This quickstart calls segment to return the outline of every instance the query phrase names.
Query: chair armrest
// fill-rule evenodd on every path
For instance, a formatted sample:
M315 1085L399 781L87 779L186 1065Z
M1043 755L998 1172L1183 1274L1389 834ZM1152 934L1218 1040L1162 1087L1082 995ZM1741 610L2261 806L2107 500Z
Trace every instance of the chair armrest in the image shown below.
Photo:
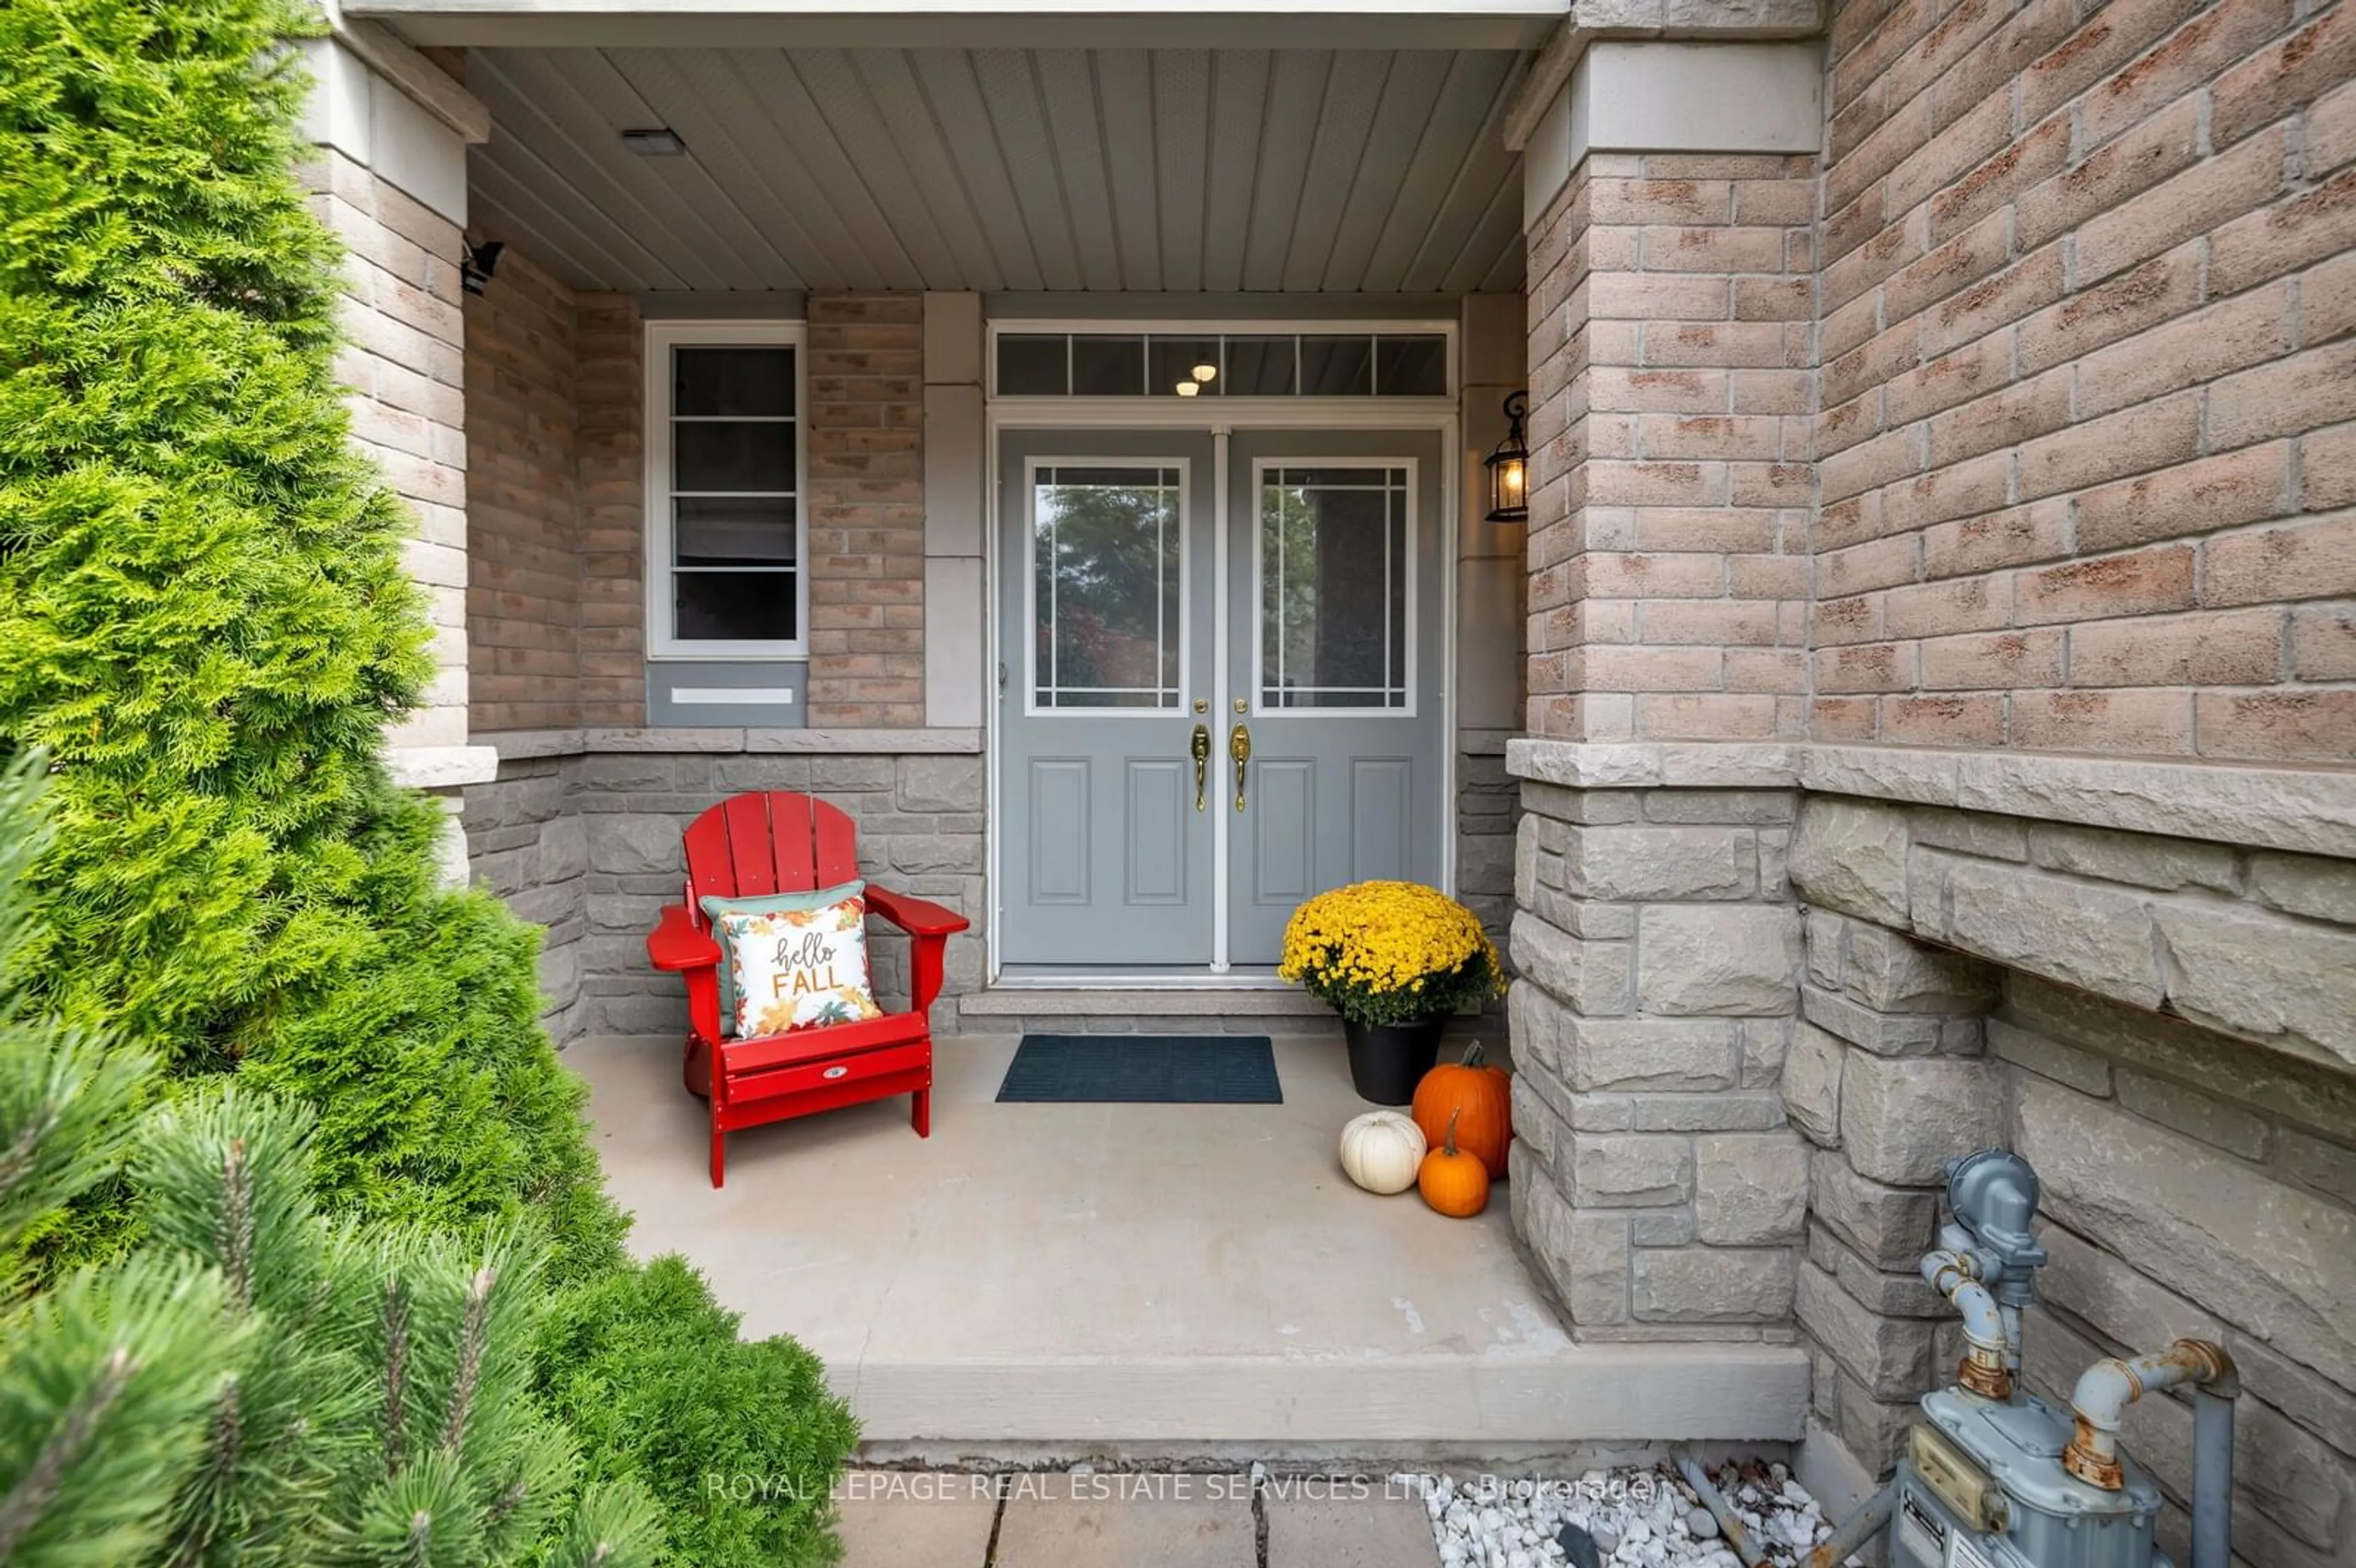
M662 908L656 929L646 939L649 960L658 970L679 972L716 967L722 958L718 943L705 932L696 930L691 912L683 905L672 905Z
M870 910L915 936L944 936L969 929L969 920L936 902L894 892L870 883L864 893Z

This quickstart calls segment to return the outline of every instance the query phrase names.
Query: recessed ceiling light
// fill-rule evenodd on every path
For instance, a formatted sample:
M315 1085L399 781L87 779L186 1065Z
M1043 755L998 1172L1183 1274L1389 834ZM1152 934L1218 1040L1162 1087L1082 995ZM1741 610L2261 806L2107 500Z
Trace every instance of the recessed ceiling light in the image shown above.
M626 129L621 132L621 138L626 148L636 155L648 156L664 156L683 155L687 149L683 139L669 127Z

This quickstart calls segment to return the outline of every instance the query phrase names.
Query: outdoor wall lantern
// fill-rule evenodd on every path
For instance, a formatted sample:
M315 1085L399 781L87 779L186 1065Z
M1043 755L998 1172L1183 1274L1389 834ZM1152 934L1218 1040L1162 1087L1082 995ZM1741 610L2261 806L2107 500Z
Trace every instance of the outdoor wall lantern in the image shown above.
M1483 462L1487 471L1490 504L1485 519L1491 523L1525 524L1527 520L1527 450L1523 421L1527 411L1527 392L1516 391L1506 399L1502 407L1511 421L1506 436Z

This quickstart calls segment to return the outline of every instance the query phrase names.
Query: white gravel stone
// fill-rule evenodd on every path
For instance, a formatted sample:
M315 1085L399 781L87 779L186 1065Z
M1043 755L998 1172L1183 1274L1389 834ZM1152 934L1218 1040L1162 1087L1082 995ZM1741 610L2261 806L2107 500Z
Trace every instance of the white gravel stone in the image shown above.
M1443 1568L1562 1568L1569 1560L1556 1536L1565 1523L1587 1531L1603 1562L1616 1568L1741 1568L1718 1523L1668 1466L1590 1470L1578 1477L1503 1477L1420 1475L1394 1477L1421 1491ZM1831 1531L1820 1507L1782 1466L1730 1465L1718 1466L1712 1477L1770 1563L1787 1568Z

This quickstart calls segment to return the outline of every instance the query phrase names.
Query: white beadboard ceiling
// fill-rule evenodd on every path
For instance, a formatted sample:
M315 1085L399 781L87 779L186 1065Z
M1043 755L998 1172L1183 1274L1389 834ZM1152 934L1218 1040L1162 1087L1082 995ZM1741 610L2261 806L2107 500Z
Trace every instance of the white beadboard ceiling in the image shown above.
M1519 169L1498 128L1520 57L1510 50L601 48L477 48L466 53L466 83L493 111L492 140L470 154L474 228L514 243L576 286L634 292L844 289L1440 294L1516 289L1522 274ZM685 138L686 156L643 157L624 150L620 131L659 124Z

